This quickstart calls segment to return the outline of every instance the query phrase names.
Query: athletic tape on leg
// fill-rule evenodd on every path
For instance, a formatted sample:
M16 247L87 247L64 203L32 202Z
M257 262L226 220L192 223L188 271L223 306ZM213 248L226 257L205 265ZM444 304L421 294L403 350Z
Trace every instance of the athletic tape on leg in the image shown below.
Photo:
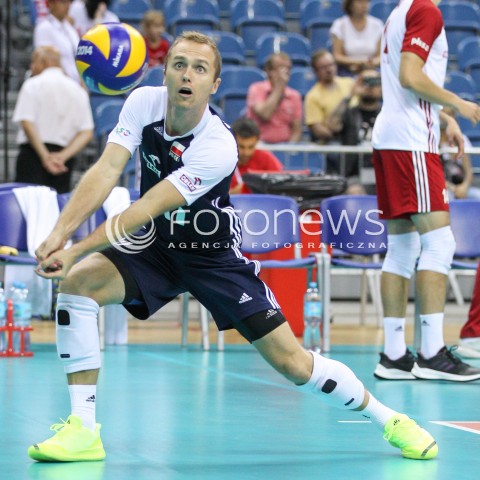
M426 233L420 236L422 249L418 264L417 270L424 270L436 272L446 275L448 275L455 251L456 245L454 236L450 226L446 226Z
M405 278L410 279L415 269L417 260L420 254L421 246L420 235L416 232L411 232L409 233L388 235L388 247L386 256L381 271L395 274Z
M340 362L326 358L314 352L310 352L313 358L313 369L311 379L305 384L298 387L302 390L309 392L319 396L321 400L330 405L342 409L354 409L359 407L363 402L365 394L365 389L362 383L348 367Z
M65 373L69 373L100 368L101 364L98 325L98 319L99 305L93 300L87 297L61 293L58 295L56 317L57 353L64 366Z

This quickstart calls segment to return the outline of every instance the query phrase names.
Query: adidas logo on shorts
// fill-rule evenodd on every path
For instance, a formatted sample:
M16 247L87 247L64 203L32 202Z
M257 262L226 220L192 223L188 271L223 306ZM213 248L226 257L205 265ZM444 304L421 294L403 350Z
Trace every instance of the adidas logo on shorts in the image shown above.
M245 303L252 300L252 299L247 293L243 293L238 303L241 304Z

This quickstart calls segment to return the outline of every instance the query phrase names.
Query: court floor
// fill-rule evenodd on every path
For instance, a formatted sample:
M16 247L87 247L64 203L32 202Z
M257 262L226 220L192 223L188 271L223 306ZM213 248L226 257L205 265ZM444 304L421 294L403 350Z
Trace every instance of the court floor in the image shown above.
M391 407L409 414L430 430L439 443L439 457L431 461L406 460L382 439L382 433L358 414L327 407L313 396L298 392L268 366L250 345L226 345L226 352L203 352L196 344L183 349L177 344L108 346L103 353L103 368L97 394L97 419L102 425L102 437L107 453L105 462L61 464L38 464L29 459L26 452L29 444L43 440L50 435L49 426L68 415L69 403L64 377L53 344L38 344L34 346L35 357L28 359L3 359L0 363L0 480L42 479L57 480L231 479L349 479L354 478L387 480L478 479L480 468L480 383L459 384L420 381L384 382L374 379L372 372L377 360L378 346L335 346L331 356L350 365L373 393Z

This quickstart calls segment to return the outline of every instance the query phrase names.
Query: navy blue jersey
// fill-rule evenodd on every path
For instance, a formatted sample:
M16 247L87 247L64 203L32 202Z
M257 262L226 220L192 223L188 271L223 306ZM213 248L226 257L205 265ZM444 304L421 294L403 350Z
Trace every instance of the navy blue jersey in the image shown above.
M228 193L232 176L237 162L237 146L233 135L229 128L214 112L207 108L199 124L191 131L180 137L171 137L165 131L165 123L167 100L167 87L144 87L136 90L128 97L120 115L118 124L109 136L108 141L122 145L132 153L139 147L141 166L141 195L162 180L170 181L179 191L185 199L187 205L173 212L168 212L154 219L158 240L171 248L212 250L240 244L239 222L230 203Z

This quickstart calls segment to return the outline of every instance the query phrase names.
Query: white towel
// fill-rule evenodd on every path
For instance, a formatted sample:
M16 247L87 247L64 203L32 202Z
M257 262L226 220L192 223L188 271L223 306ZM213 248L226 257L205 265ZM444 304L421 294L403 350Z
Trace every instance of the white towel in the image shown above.
M130 206L130 194L128 189L124 187L114 187L112 191L103 204L103 208L108 219L109 218L122 212Z
M28 187L16 188L13 191L19 204L27 224L27 244L29 254L34 257L36 248L43 242L53 229L59 217L59 209L57 199L57 192L45 186L32 186Z
M15 195L27 224L27 246L29 254L34 257L36 248L41 244L52 231L59 216L59 209L57 199L57 192L45 186L32 186L12 189ZM8 289L13 281L23 280L28 287L32 305L33 314L50 316L51 302L51 281L40 277L35 274L32 266L8 265L5 270L5 283Z

